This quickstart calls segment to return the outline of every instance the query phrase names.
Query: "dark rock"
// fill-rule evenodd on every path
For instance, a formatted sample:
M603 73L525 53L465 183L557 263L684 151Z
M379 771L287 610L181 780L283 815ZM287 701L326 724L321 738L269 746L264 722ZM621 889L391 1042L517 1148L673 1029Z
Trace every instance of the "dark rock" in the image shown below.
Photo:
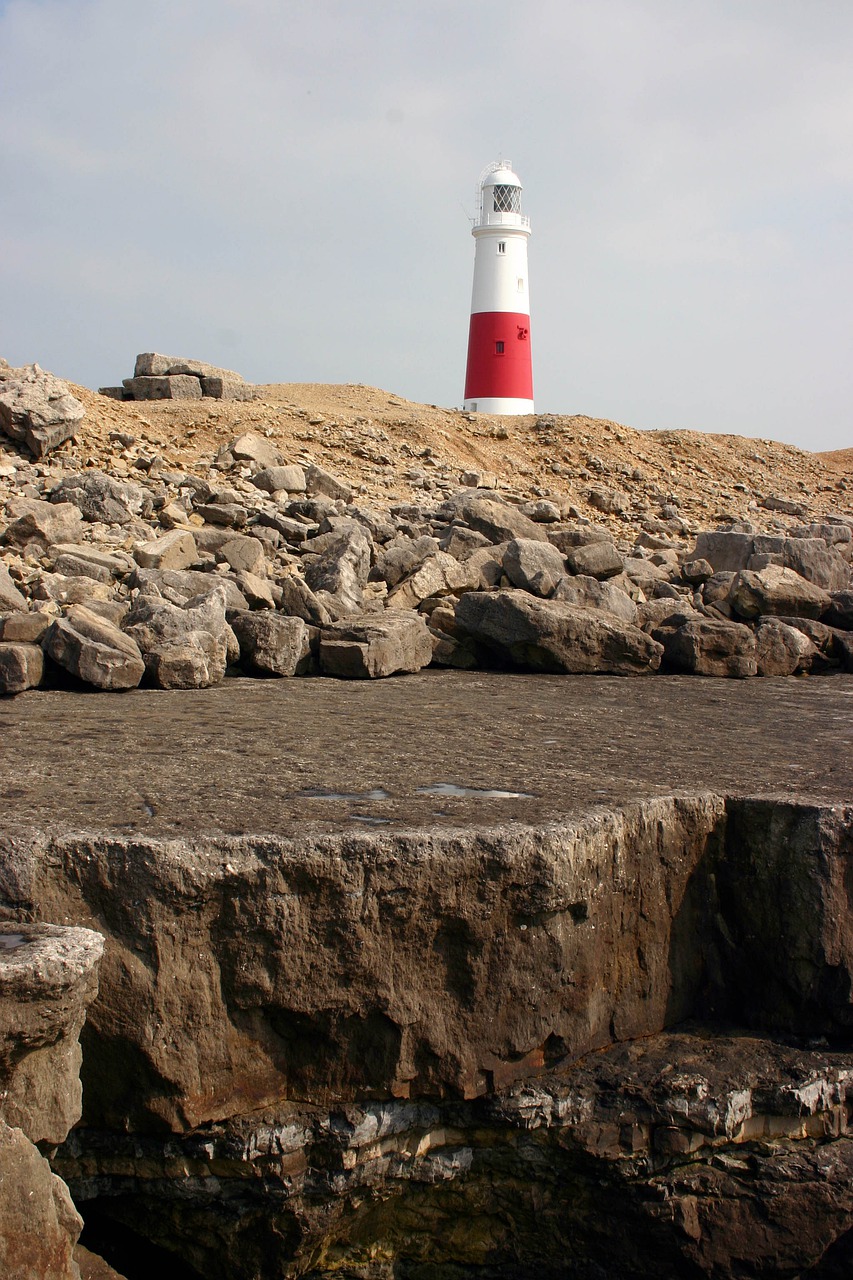
M787 615L819 618L829 610L831 601L828 593L808 582L793 570L778 566L770 566L760 571L742 570L736 575L729 592L728 601L733 611L743 618L751 619L764 615Z
M468 634L491 650L501 660L529 669L562 673L600 672L619 675L645 674L658 668L663 647L638 629L595 614L588 609L554 600L543 601L517 590L503 590L494 593L470 592L462 596L456 608L456 622L460 631Z
M537 540L523 539L512 539L507 546L502 559L503 570L513 586L541 597L549 597L566 573L566 562L564 556L551 544Z
M833 592L830 598L830 605L824 616L825 622L832 627L846 631L853 631L853 589Z
M696 675L742 678L757 675L756 646L755 637L750 629L743 624L707 619L691 618L673 630L665 626L654 630L653 635L664 645L664 657L667 665L676 670Z
M390 589L395 586L414 569L439 550L439 542L431 536L425 535L417 538L399 537L378 554L369 574L369 581L384 581Z
M611 542L598 541L589 544L568 549L565 554L568 567L572 573L602 579L610 578L621 574L625 566L623 560Z
M811 670L816 647L803 632L775 618L768 618L761 621L755 632L757 667L757 674L761 676L789 676L804 670Z

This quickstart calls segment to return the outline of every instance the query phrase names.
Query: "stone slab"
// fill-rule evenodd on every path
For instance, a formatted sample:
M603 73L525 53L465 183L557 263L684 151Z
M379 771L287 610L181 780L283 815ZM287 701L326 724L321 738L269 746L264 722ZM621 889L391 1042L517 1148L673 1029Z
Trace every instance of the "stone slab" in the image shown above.
M377 683L308 679L268 682L232 678L213 688L191 692L133 690L124 694L29 691L0 704L0 735L9 765L1 835L36 829L158 835L359 830L424 827L464 827L559 821L563 816L656 796L713 791L733 795L799 795L848 804L853 793L853 674L835 673L806 679L731 681L660 675L645 680L430 670ZM268 787L246 763L246 742L262 741ZM518 795L498 798L484 794L497 790Z

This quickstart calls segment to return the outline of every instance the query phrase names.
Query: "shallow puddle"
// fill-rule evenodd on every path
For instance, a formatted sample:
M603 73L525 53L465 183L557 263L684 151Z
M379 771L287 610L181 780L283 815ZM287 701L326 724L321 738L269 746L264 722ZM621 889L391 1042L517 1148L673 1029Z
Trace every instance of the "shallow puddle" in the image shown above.
M25 944L30 940L26 935L19 933L0 933L0 951L11 951Z
M488 799L519 799L536 798L530 793L520 792L498 789L489 789L463 786L451 783L436 783L428 786L417 788L417 794L447 797L454 797Z

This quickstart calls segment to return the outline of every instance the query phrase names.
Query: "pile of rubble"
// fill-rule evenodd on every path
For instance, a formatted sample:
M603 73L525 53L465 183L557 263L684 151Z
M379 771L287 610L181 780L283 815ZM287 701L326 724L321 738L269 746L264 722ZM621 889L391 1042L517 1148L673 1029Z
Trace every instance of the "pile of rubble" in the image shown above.
M99 393L114 399L140 401L170 399L199 400L204 397L222 400L253 400L256 388L246 382L239 373L198 361L152 353L142 353L137 356L133 377L124 379L121 386L100 387Z
M512 668L559 673L648 674L658 670L720 676L787 675L853 667L853 520L841 515L763 535L745 523L687 538L643 531L619 545L610 531L584 518L568 519L554 503L516 501L493 490L466 488L421 504L365 505L348 484L318 465L294 463L263 435L247 431L221 449L211 465L192 471L171 470L161 461L136 457L134 477L44 462L38 449L0 468L0 692L12 693L74 679L101 689L205 687L231 673L268 676L322 675L370 679L435 666ZM0 388L0 424L18 411L11 439L27 441L17 378ZM47 404L63 402L35 365L23 375ZM191 377L200 388L206 375L172 374L166 378Z

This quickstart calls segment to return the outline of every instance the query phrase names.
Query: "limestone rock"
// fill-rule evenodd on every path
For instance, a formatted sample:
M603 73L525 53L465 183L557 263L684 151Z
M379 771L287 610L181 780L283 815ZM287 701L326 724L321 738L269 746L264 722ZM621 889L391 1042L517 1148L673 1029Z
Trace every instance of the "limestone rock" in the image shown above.
M284 491L291 493L305 493L307 486L305 472L300 465L282 465L265 468L255 473L252 479L255 485L266 492L273 493Z
M266 577L262 577L247 570L239 570L236 574L236 583L240 591L244 596L252 609L268 610L276 608L278 602L277 589Z
M15 584L10 575L4 563L0 562L0 612L13 611L26 611L28 607L26 598Z
M237 535L223 544L219 553L235 572L243 571L260 576L264 576L266 572L266 559L263 545L257 538L246 535Z
M28 644L40 644L48 628L52 623L54 619L53 615L38 611L0 615L0 640Z
M551 598L571 604L593 609L602 610L633 626L638 626L638 609L636 604L626 592L613 584L613 580L605 581L583 575L561 577L555 588Z
M357 614L361 609L364 588L368 580L371 553L369 539L358 526L347 532L334 535L330 544L314 563L308 565L304 575L306 583L314 593L323 592L325 597L334 597L335 607L344 614Z
M139 648L134 641L115 626L80 604L70 607L65 617L57 619L47 631L43 644L46 653L60 666L86 683L105 690L119 690L135 688L144 674L145 668Z
M307 623L318 626L326 625L332 620L327 609L301 578L294 575L280 579L277 585L281 593L280 611L284 614L301 618Z
M25 445L36 458L40 458L68 440L74 439L85 412L83 405L71 394L67 384L34 364L20 369L0 368L0 429L10 438Z
M714 572L735 572L745 569L754 551L754 539L752 534L733 530L701 531L697 537L692 559L703 559L711 564Z
M142 510L145 496L141 488L135 483L116 479L97 470L64 477L50 492L50 501L57 503L71 502L78 507L85 520L102 522L108 524L126 525L139 516Z
M479 584L479 572L444 552L436 551L388 593L388 608L414 608L423 600L432 597L458 594Z
M394 587L428 558L433 555L440 549L438 541L428 534L416 538L401 536L390 543L378 554L369 574L370 581L384 581L390 589Z
M226 621L226 593L223 586L216 586L204 595L192 598L182 606L151 596L139 595L125 622L126 635L135 642L144 657L144 669L155 685L161 688L204 688L223 680L228 663L230 630Z
M43 652L40 646L36 644L1 640L0 645L0 694L17 694L31 688L36 688L41 684L44 668Z
M139 376L124 380L123 385L130 398L134 400L189 399L201 399L203 394L199 377L188 375L172 375L170 376Z
M624 561L611 542L597 541L589 544L568 549L565 554L567 566L572 573L602 579L610 578L622 574L624 567Z
M738 623L699 618L691 619L674 628L664 627L653 630L654 637L663 643L665 662L675 670L698 675L741 678L757 675L756 646L755 636L747 626Z
M306 485L309 493L324 495L332 499L348 503L352 500L353 494L350 486L315 464L310 464L305 472Z
M509 542L517 537L537 541L548 542L548 535L543 528L507 504L489 499L464 494L451 500L446 507L449 515L458 517L470 528L481 533L493 543Z
M252 385L248 384L238 375L228 375L224 376L220 373L200 376L202 395L206 397L229 401L249 401L255 398L255 389Z
M254 463L260 468L272 468L282 465L283 459L280 451L270 440L254 432L246 432L230 443L227 450L235 459Z
M324 674L347 678L376 678L418 671L432 661L432 640L425 621L415 612L389 610L379 615L367 615L334 623L324 629L321 637L319 655L321 669Z
M732 582L728 598L731 607L741 618L752 619L764 615L789 615L819 619L829 609L831 602L829 593L807 581L791 569L772 565L759 571L741 570Z
M512 539L507 546L502 559L503 570L513 586L544 598L551 596L556 586L566 573L566 562L562 554L551 543L527 539Z
M192 375L197 377L208 376L220 376L236 382L244 382L241 374L201 361L149 352L137 354L134 372L134 377L157 376L166 376L175 374Z
M309 632L304 619L263 611L236 614L230 622L239 643L241 660L251 673L280 676L293 676L307 671L310 655Z
M755 633L757 674L761 676L790 676L801 670L809 670L817 648L803 632L775 618L762 619Z
M174 529L154 539L137 545L134 549L134 559L143 568L180 571L189 568L198 558L198 550L192 532L184 529Z
M46 548L56 543L73 542L82 534L83 518L77 506L71 503L54 503L32 498L14 498L7 503L6 513L10 523L6 531L6 540L21 545L34 542Z
M593 614L589 609L554 600L540 600L516 589L494 592L470 592L462 596L456 608L457 627L493 651L499 659L524 668L561 673L595 672L620 675L646 674L658 668L663 647L635 627Z
M184 603L192 598L206 594L216 586L224 589L227 610L247 610L248 602L234 580L227 577L196 570L158 570L139 567L133 573L128 581L129 588L160 595L174 603Z
M50 600L65 605L84 605L93 600L105 601L112 597L113 585L111 580L105 582L96 578L89 577L86 572L77 572L67 575L42 571L38 575L37 581L30 587L33 600L37 602Z

